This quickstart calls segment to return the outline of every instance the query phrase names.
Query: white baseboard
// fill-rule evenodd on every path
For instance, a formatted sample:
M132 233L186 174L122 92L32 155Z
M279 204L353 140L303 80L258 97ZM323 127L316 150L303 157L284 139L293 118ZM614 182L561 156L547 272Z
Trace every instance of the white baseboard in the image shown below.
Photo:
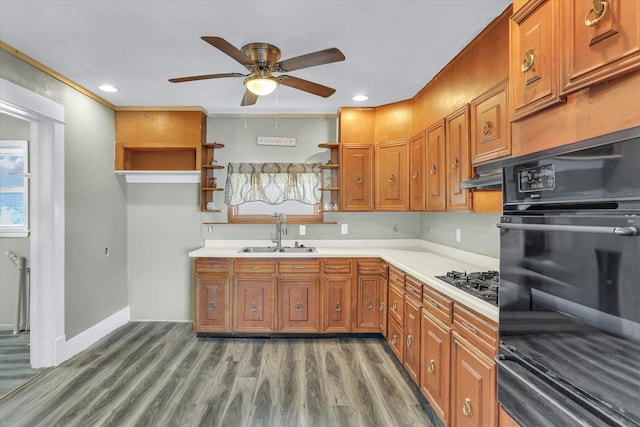
M65 360L69 359L84 350L121 326L125 325L130 319L130 310L128 306L117 312L95 325L72 338L66 342L65 354L66 356Z
M8 330L13 331L14 325L15 324L0 324L0 331L3 331Z

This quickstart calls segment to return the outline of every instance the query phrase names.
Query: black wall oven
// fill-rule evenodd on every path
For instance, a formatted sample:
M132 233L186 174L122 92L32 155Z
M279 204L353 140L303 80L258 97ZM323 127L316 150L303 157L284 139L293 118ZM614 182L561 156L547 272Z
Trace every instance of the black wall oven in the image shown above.
M504 165L503 214L499 225L501 236L499 304L500 310L499 329L502 342L496 361L498 368L498 397L505 410L523 426L640 426L640 127L536 155L512 160Z

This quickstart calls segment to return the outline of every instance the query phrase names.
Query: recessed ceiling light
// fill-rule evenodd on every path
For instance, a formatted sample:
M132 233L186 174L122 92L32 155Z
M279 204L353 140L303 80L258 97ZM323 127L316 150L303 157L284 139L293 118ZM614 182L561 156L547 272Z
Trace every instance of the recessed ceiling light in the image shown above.
M355 101L359 102L364 101L368 99L368 96L364 95L356 95L354 96L353 96L352 100Z
M105 84L99 86L99 89L105 92L113 93L118 91L118 88L115 87L111 85Z

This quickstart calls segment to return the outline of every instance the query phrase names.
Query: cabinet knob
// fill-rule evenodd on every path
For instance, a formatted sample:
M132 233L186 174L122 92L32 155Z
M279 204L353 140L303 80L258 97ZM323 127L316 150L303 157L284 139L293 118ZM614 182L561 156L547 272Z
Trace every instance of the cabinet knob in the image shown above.
M430 173L431 175L435 174L436 170L436 166L437 165L433 164L430 169Z
M336 312L340 312L341 310L341 305L338 301L335 305L335 310Z
M208 311L214 311L216 309L215 302L213 301L209 301L208 306Z
M250 310L253 312L257 311L257 304L254 302L253 301L250 305Z
M414 171L414 172L412 176L414 180L417 179L418 175L419 177L419 171L418 170Z
M362 183L362 181L363 181L361 176L360 175L356 175L355 181L357 182L355 183Z
M482 132L482 134L486 136L490 134L492 125L490 121L486 121L484 124Z
M384 304L382 301L380 304L379 311L382 311L380 312L384 311Z
M397 311L397 301L394 301L392 306L392 310Z
M295 311L297 312L301 312L303 308L302 304L300 303L296 303L295 307Z
M373 305L371 300L367 300L366 307L368 309L374 308L373 307Z
M392 183L395 181L395 177L394 174L391 174L388 179L389 182Z
M396 345L397 343L397 337L398 336L394 335L393 334L392 339L391 341L393 345Z
M412 335L409 335L407 338L407 343L406 341L407 347L411 347L413 342Z
M608 9L608 2L601 0L592 0L593 6L587 13L585 20L585 25L588 27L592 27L596 25L604 18L607 13ZM592 14L596 19L591 19Z
M433 374L435 370L435 362L432 358L431 360L429 360L427 369L429 374Z
M533 67L534 63L534 50L532 49L528 49L525 53L525 57L522 64L521 69L521 73L526 73Z
M452 162L451 167L452 169L456 169L459 163L459 159L456 157L454 157Z
M470 417L472 414L472 404L471 399L467 398L465 398L462 408L463 415L467 417Z

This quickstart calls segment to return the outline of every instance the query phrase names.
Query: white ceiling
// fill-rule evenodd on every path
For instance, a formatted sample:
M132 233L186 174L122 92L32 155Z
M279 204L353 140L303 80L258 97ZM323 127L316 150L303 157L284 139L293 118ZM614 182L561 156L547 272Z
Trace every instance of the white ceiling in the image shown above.
M510 0L463 0L325 1L163 0L87 0L80 1L47 0L0 0L0 40L20 51L117 106L201 106L211 114L272 114L276 113L335 114L340 106L376 106L412 97L485 27L508 7ZM284 59L332 47L338 47L346 57L346 61L289 72L294 76L335 88L337 93L326 99L287 87L280 87L276 93L259 99L255 106L239 107L244 90L241 77L170 84L168 78L205 74L233 72L247 73L243 66L202 40L200 36L221 36L238 48L250 42L265 42L279 46ZM121 89L115 94L101 93L97 87L107 82ZM368 94L369 101L357 103L350 99L357 93Z

